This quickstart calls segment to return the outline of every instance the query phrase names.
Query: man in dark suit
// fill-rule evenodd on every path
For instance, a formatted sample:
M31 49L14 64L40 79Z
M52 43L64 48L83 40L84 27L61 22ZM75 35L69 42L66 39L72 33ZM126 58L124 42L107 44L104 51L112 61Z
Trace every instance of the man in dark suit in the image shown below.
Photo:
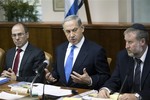
M46 70L45 68L46 74L46 78L49 82L53 83L54 82L59 82L61 85L69 87L86 88L93 89L97 89L103 85L106 80L110 77L110 72L109 68L105 51L102 47L97 44L86 39L83 34L84 30L84 26L82 24L81 20L78 16L74 15L71 15L65 19L62 25L63 27L64 32L68 40L69 41L64 43L59 46L58 47L56 51L56 65L55 65L53 70L51 73ZM71 67L71 76L70 74L69 79L67 82L66 73L65 75L67 66L67 64L66 64L68 59L67 58L71 49L71 48L73 44L75 46L73 58L73 63Z
M41 63L45 60L45 56L43 51L40 49L35 47L28 42L29 34L29 33L26 26L25 25L21 23L18 23L13 26L11 32L12 30L11 38L12 36L13 42L17 46L7 51L6 56L5 62L6 61L4 70L1 75L4 77L8 77L12 80L21 81L26 81L31 82L35 76L36 74L35 70L38 68ZM15 71L15 61L17 57L17 50L21 50L20 54L19 55L19 60L18 65ZM35 81L38 82L42 82L43 76L42 75Z
M124 32L124 38L126 42L126 50L122 50L121 53L120 51L117 57L116 68L113 73L110 79L105 83L103 88L101 88L99 92L98 97L102 97L107 98L109 97L110 93L118 92L121 93L119 97L118 95L118 100L138 100L140 99L145 100L149 100L150 98L150 47L148 44L149 39L149 35L147 31L144 26L144 25L135 23L137 24L134 24ZM140 60L140 63L137 62L137 58L139 62ZM139 68L139 69L136 68L140 67Z

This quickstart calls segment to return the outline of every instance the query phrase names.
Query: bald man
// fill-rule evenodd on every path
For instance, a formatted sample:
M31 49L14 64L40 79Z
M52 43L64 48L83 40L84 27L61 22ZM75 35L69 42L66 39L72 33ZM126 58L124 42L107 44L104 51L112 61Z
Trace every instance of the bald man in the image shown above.
M2 72L1 76L10 78L12 80L20 81L24 81L31 82L34 78L36 76L36 72L35 71L39 66L45 59L45 57L44 52L40 49L35 47L28 42L29 37L29 33L27 28L24 24L20 23L16 23L12 28L11 32L11 37L16 47L12 48L11 49L7 51L6 55L4 71ZM16 58L18 49L19 50L21 50L19 56L19 61L18 66L15 70L15 60ZM41 75L36 81L37 82L42 82L44 77L43 76L45 75Z

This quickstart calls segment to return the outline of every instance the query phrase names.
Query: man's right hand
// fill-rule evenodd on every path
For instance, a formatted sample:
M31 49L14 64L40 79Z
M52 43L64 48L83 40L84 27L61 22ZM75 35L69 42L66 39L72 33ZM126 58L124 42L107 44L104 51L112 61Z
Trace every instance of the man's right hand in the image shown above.
M98 95L96 95L100 98L110 98L110 95L108 90L103 88L101 90L100 88Z
M49 69L44 68L46 69L44 69L46 74L45 77L48 82L56 82L58 80L56 79L52 76L52 74L47 70Z

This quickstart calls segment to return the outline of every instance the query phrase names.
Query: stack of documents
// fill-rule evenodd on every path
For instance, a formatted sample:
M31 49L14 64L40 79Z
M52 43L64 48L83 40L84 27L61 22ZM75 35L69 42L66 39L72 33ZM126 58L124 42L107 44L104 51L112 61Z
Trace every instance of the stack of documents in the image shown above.
M38 95L40 96L44 94L47 95L55 96L59 97L69 95L73 94L72 93L72 91L67 89L61 89L61 87L52 85L45 85L41 83L34 83L32 89L32 95ZM17 83L8 85L10 88L11 86L11 91L18 93L24 93L22 94L26 93L24 94L29 93L30 93L31 87L31 83L27 82L19 82Z
M52 85L46 85L38 83L34 83L32 91L33 96L34 95L42 95L44 91L45 96L46 95L59 96L59 97L62 96L71 95L72 93L72 91L67 89L61 89L61 87Z
M9 82L10 79L9 78L1 77L0 78L0 85L5 83Z
M13 94L5 92L1 92L0 95L0 99L4 99L3 100L5 99L10 100L14 100L19 99L25 97L22 95Z
M27 94L30 88L30 83L28 82L20 82L16 83L8 85L8 87L11 87L11 91L13 92L20 93Z

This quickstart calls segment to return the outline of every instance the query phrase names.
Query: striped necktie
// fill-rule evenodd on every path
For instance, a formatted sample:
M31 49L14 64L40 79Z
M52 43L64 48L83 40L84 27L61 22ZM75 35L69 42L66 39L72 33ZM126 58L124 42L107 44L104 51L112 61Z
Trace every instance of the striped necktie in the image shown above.
M141 66L140 65L142 61L139 59L135 58L136 63L137 63L135 71L134 80L133 88L133 92L139 92L141 89Z
M13 70L16 75L17 73L18 67L20 56L20 52L23 50L21 49L17 49L17 54L15 58Z

